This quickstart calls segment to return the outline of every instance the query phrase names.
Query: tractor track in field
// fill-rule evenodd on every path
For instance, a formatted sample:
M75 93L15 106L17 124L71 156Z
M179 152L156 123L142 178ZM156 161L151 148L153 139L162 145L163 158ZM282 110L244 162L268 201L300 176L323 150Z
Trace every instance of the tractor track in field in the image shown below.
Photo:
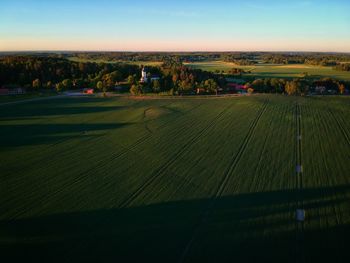
M314 119L320 124L319 129L325 130L330 129L329 123L325 119L325 115L328 114L328 120L333 119L335 122L335 126L339 126L338 127L348 145L350 146L349 136L348 135L345 128L330 108L326 105L325 111L321 113L318 109L314 114ZM328 197L330 202L335 203L333 204L341 203L342 198L338 197L339 192L333 190L330 188L322 190L322 195ZM337 205L332 205L331 209L333 210L333 214L337 225L342 225L341 219L340 215L342 214ZM327 172L325 176L326 177L322 178L330 187L335 185L333 181L332 183L331 177ZM324 148L324 145L320 145L320 150L325 156L327 153L327 149ZM319 222L322 222L322 216L320 215ZM323 169L328 169L325 165ZM328 142L331 143L331 141Z
M337 117L336 117L332 111L329 107L327 107L327 111L333 119L334 119L348 144L350 147L350 142L349 137L346 131L346 130ZM341 220L339 216L341 213L339 210L338 206L332 205L333 212L338 226L339 225L341 224ZM327 191L326 195L328 195L333 202L336 203L340 200L339 199L334 191ZM332 186L333 185L330 179L328 173L326 178L328 186ZM322 116L320 116L320 119L323 120ZM325 127L327 124L323 122Z
M326 106L325 112L320 112L320 110L318 110L312 113L313 115L313 121L314 119L313 125L315 126L319 125L317 129L325 130L329 129L329 123L324 120L325 114L326 113L330 114L328 115L329 119L333 118L331 110L327 107ZM341 202L341 197L340 200L337 196L337 192L333 191L329 188L327 189L323 189L322 192L321 192L323 196L328 197L330 202L336 203ZM341 220L339 216L342 213L339 211L339 207L332 205L333 214L337 223L337 225L341 225ZM325 181L329 186L333 186L332 182L331 182L329 174L327 173L325 177L318 181L318 183L321 183L321 180L325 180ZM320 145L320 151L324 154L328 153L327 152L323 145ZM321 224L323 216L320 213L319 216L319 221ZM302 258L302 260L296 260L296 262L306 262L305 258ZM324 169L328 169L325 166ZM335 115L334 118L336 118ZM338 125L341 126L341 124Z
M327 108L328 111L333 118L336 122L339 128L348 144L350 147L350 138L346 130L346 128L344 128L344 126L334 114L330 108Z
M247 133L238 151L235 155L232 161L226 171L224 177L219 185L218 189L215 193L211 198L207 206L196 225L194 227L193 233L191 237L187 243L182 253L178 262L181 263L185 261L186 257L192 246L196 238L200 228L207 219L210 213L210 211L213 207L217 199L221 196L225 189L229 180L230 176L236 168L244 153L253 135L258 123L262 116L265 112L267 108L269 100L267 98L259 111L257 115L251 124Z
M131 204L144 190L158 178L159 178L168 167L195 142L200 138L213 127L218 120L222 117L229 108L231 108L232 104L229 104L225 109L220 112L217 116L197 134L190 139L185 145L185 146L175 153L176 154L160 167L157 169L158 170L132 194L123 202L119 205L120 208L124 208Z
M299 221L297 217L297 209L304 211L303 190L303 180L302 157L302 138L301 115L301 111L299 102L296 102L295 107L295 112L296 134L296 172L295 177L296 175L295 183L296 203L296 207L295 211L296 215L295 222L296 248L295 246L296 256L296 262L305 262L304 253L303 248L304 250L304 220Z

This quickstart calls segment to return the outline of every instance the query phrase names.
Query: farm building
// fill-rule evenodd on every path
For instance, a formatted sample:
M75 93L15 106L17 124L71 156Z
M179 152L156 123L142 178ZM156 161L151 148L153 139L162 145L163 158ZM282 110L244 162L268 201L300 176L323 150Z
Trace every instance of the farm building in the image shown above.
M246 93L247 91L247 90L246 86L240 84L232 83L228 83L227 86L227 91L230 93Z
M85 94L94 94L94 89L84 89L83 92Z
M205 94L207 92L206 89L202 88L197 88L196 93L198 94L196 95Z

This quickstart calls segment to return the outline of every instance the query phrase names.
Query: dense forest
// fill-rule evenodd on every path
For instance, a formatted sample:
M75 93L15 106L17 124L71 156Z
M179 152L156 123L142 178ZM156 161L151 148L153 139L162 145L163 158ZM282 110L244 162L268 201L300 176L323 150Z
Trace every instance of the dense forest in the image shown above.
M117 81L122 81L130 75L139 74L139 67L134 65L125 64L87 63L80 63L69 61L63 58L32 56L8 56L2 58L0 61L0 85L16 85L27 88L39 88L44 87L51 88L57 85L64 84L65 88L69 89L74 87L78 88L87 87L95 87L98 81L103 81L107 87L113 87Z

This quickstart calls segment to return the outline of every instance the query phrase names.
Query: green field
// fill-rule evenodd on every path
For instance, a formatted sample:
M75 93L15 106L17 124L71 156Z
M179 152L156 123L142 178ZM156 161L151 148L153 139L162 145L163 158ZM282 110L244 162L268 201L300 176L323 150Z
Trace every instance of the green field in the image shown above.
M87 59L76 57L69 57L69 60L75 62L80 62L85 63L89 62L94 63L121 63L132 64L142 66L140 65L147 66L159 66L163 64L163 62L159 61L127 61L123 60L117 61L110 61L102 59Z
M218 70L227 72L233 68L241 68L247 71L251 71L251 74L245 74L245 76L250 76L256 78L298 78L304 76L304 73L308 73L309 77L318 78L323 78L328 77L335 78L341 80L350 80L350 72L341 71L337 71L330 67L326 67L306 65L291 65L269 64L259 64L247 66L239 66L233 63L226 62L220 61L207 61L209 62L204 62L186 63L186 65L195 68L214 72Z
M8 103L12 102L25 100L30 99L36 99L48 97L52 96L56 96L57 94L56 92L46 91L44 92L33 92L24 94L12 95L1 95L0 98L0 103Z
M140 99L116 98L62 98L11 105L0 105L0 166L0 251L3 262L30 261L47 262L349 262L350 225L350 97L292 97L265 95L231 98ZM305 223L295 223L295 211L298 207L306 210ZM297 173L296 165L302 165L303 173Z

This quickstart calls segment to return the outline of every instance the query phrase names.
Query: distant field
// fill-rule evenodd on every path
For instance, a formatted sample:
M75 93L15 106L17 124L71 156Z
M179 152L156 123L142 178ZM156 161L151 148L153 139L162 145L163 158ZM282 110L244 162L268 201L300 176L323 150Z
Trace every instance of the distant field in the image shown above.
M232 63L220 61L212 61L208 62L203 62L187 63L187 65L191 67L214 72L217 70L226 72L234 68L241 68L247 71L251 71L251 74L246 75L258 78L269 78L273 77L278 78L297 78L302 76L305 72L309 74L310 77L330 77L342 80L350 80L350 72L337 71L329 67L325 67L305 65L294 65L264 64L260 64L249 66L239 66Z
M181 99L135 100L124 98L65 98L1 107L0 116L0 251L3 262L25 262L37 260L45 262L306 262L349 262L350 225L350 118L350 97L305 98L265 95L252 96L220 99ZM297 226L295 222L295 211L298 207L306 210L306 222ZM296 165L302 165L303 174L297 173Z
M100 59L95 59L97 60L91 59L84 59L76 57L70 57L69 60L77 62L85 62L104 63L123 63L139 65L152 66L159 66L164 62L156 61L111 61Z
M335 78L341 80L350 80L350 72L337 71L330 67L326 67L307 65L293 65L271 64L260 64L245 66L240 66L233 63L221 61L209 61L205 62L183 63L190 67L203 70L208 71L216 72L218 70L227 72L234 68L241 68L247 71L251 71L251 73L245 75L247 76L257 78L297 78L302 77L304 73L308 73L310 78L319 78L330 77ZM138 65L153 66L159 66L163 63L159 61L112 61L100 60L89 60L78 58L72 57L74 58L68 58L72 61L81 62L111 63L125 63Z

